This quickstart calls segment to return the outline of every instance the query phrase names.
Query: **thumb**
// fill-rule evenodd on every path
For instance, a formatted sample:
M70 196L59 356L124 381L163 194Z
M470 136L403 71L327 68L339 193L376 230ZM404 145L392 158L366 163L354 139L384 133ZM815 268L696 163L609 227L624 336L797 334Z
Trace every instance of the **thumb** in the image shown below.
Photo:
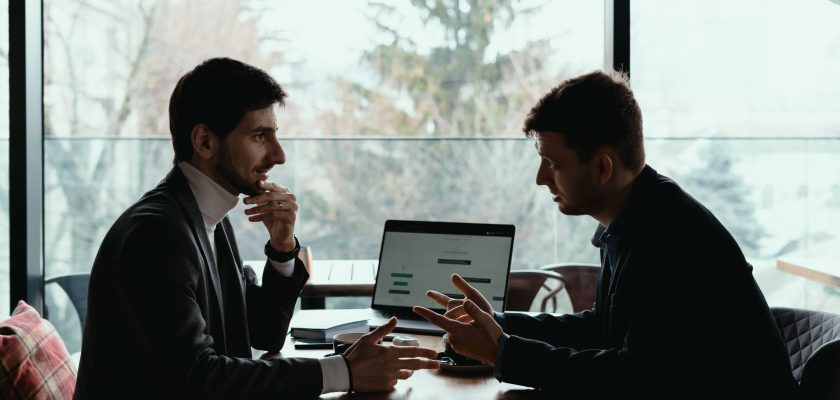
M494 322L493 317L489 314L481 310L474 302L470 300L466 300L463 305L463 307L467 314L471 316L479 326L483 327L487 327Z
M379 327L365 335L364 335L363 339L371 343L377 343L384 339L384 337L393 331L397 324L397 320L395 317L391 317L388 322Z

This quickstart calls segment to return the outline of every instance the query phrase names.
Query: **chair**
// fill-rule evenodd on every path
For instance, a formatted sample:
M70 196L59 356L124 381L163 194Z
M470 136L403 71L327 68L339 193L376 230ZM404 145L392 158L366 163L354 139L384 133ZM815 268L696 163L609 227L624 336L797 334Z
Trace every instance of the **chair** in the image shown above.
M824 312L800 309L772 307L771 311L783 337L790 359L793 375L800 384L801 399L840 399L840 315Z
M550 264L539 268L542 270L555 272L562 276L563 282L572 304L573 312L578 312L591 309L595 302L598 276L601 268L600 264L582 263L563 263L559 264Z
M45 279L45 286L53 283L57 284L66 292L79 316L79 320L84 327L87 305L88 290L90 277L90 273L72 273L50 277ZM45 306L44 314L45 318L49 318L48 311Z
M311 271L313 261L312 250L310 246L301 246L298 257L303 263L307 271L311 276L312 270Z
M543 312L555 312L556 308L556 296L564 289L564 284L560 275L551 271L533 270L512 270L510 274L508 286L506 306L506 311L532 311L532 305L537 301L540 305L538 311ZM548 310L548 301L553 301L553 308Z
M46 287L53 284L58 285L67 295L78 316L79 325L76 324L74 319L64 320L59 317L50 315L50 305L58 305L54 302L46 301L44 305L44 318L49 320L54 326L56 330L64 341L67 348L74 357L81 347L82 334L86 317L87 304L90 273L70 273L46 278L44 282Z

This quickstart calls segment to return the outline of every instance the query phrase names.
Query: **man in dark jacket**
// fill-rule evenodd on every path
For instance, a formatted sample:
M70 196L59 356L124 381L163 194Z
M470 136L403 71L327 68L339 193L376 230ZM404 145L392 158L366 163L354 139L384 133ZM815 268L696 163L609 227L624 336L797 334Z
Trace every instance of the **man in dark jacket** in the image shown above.
M669 179L645 164L641 113L624 75L596 72L565 81L545 95L532 109L523 128L533 138L541 161L535 183L547 186L562 213L570 215L589 215L599 222L592 243L600 249L602 265L595 304L591 310L560 317L544 314L534 317L513 313L495 313L481 294L455 274L453 282L469 300L454 300L435 291L428 295L449 309L443 317L419 306L414 311L447 330L453 350L494 365L496 377L502 381L570 394L596 396L623 394L678 398L697 395L748 394L753 398L792 398L796 387L782 339L763 296L737 243L713 214Z
M295 302L309 274L297 256L300 248L294 233L297 205L295 196L286 188L269 180L269 170L286 159L277 137L275 106L282 105L286 94L276 82L262 70L232 59L218 58L205 61L180 79L170 99L169 116L176 164L162 182L121 215L104 238L92 269L80 367L75 395L76 399L264 399L307 399L329 391L374 391L391 389L398 379L407 379L415 369L437 367L434 350L380 346L376 343L396 326L395 319L362 338L343 355L318 359L288 358L252 360L251 347L277 352L283 345ZM245 211L250 221L264 224L269 236L261 287L253 270L242 263L227 214L237 204L240 194L245 194L244 203L253 206Z

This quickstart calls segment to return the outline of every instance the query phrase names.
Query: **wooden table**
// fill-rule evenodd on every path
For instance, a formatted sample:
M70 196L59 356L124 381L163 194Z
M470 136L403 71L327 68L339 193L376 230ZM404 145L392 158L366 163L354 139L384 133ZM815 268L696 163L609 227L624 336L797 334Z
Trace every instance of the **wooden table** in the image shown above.
M455 375L439 370L418 370L409 380L400 380L394 389L389 392L373 393L331 393L320 396L324 399L452 399L527 399L540 398L541 392L523 386L498 382L491 372L478 375ZM325 355L330 350L295 350L293 344L293 339L289 338L280 355L284 357L309 357L316 358ZM421 346L438 350L443 350L443 344L441 336L431 336L410 334L420 340Z
M330 297L361 297L373 295L376 273L378 266L378 260L307 260L303 263L310 263L310 277L303 289L301 295L301 309L325 309L325 298ZM265 260L244 260L243 264L252 266L257 274L261 275Z
M840 287L840 261L825 258L805 257L791 256L777 260L777 269L810 279L818 282L836 287Z

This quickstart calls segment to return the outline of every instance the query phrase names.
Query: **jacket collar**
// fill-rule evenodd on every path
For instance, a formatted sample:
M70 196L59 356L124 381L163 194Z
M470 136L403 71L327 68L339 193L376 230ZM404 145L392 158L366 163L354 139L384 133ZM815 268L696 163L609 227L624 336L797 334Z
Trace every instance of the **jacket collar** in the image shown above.
M205 228L204 221L195 198L183 173L177 166L174 166L159 185L160 189L173 195L182 208L188 219L195 242L198 246L200 257L204 262L205 270L210 277L222 323L224 327L224 309L219 275L216 260L212 252L207 232Z
M633 228L638 215L650 190L650 186L656 181L658 174L652 167L647 164L633 182L633 186L621 211L608 228L598 223L590 243L599 248L609 237L621 237Z

